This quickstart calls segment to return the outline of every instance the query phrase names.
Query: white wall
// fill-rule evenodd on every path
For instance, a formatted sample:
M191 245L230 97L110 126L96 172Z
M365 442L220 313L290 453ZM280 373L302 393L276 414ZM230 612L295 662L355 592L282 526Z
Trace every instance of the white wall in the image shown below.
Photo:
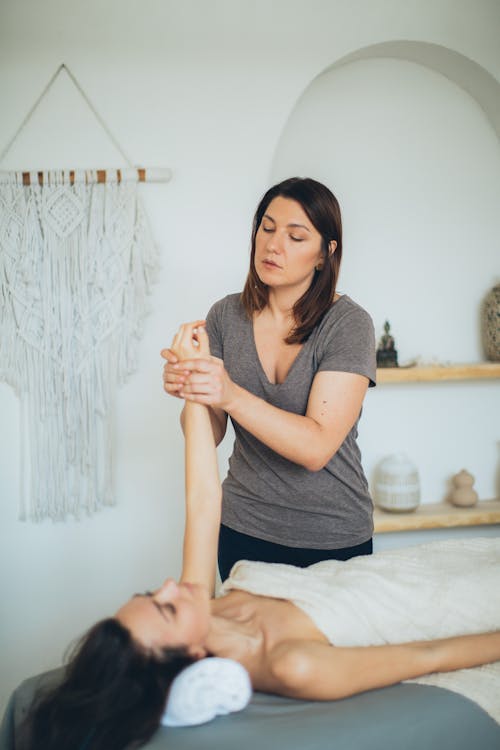
M332 186L339 199L345 223L345 249L339 286L371 311L379 337L386 319L391 321L401 364L418 356L425 362L473 362L481 359L480 310L485 293L500 276L500 143L489 119L471 96L446 77L413 62L393 58L356 61L331 70L315 79L298 101L286 125L274 158L272 177L277 180L291 173L312 175ZM476 476L476 489L482 499L499 496L499 430L500 394L497 382L381 386L368 394L360 430L365 469L371 479L377 462L386 455L403 449L420 468L423 500L429 502L445 499L451 476L465 466Z
M250 221L257 201L273 176L319 168L314 149L286 155L297 123L320 105L331 106L332 91L343 103L342 113L330 123L338 149L329 151L325 176L343 203L346 228L346 258L342 287L371 311L379 328L386 315L392 319L402 358L437 355L452 360L477 359L477 306L482 293L495 282L494 254L498 254L498 148L487 120L463 92L420 66L384 61L354 63L312 81L343 56L374 43L405 39L441 44L475 61L500 81L499 6L487 0L475 2L439 0L409 4L394 0L316 0L307 4L298 1L174 0L44 1L4 0L0 8L0 146L6 143L61 61L69 66L135 163L172 167L175 176L169 185L144 185L142 191L163 258L163 272L154 293L141 347L139 370L118 393L115 449L117 506L80 522L19 524L19 402L10 387L0 384L0 602L0 698L3 702L22 677L57 664L68 642L97 618L108 614L132 591L157 584L166 573L178 574L182 520L182 443L177 423L179 405L162 394L159 352L181 321L204 315L212 300L241 287L247 264ZM402 444L420 465L426 500L440 498L448 475L464 465L476 473L481 495L491 496L498 470L494 409L499 397L497 385L468 383L449 386L377 388L367 401L361 436L368 471L379 456ZM121 166L123 161L62 78L5 158L0 168L85 167ZM354 129L358 114L374 126ZM412 150L408 151L403 133L411 128ZM294 108L303 93L311 108ZM400 284L411 273L412 290ZM227 443L221 450L222 464L230 449ZM410 225L415 203L419 220Z

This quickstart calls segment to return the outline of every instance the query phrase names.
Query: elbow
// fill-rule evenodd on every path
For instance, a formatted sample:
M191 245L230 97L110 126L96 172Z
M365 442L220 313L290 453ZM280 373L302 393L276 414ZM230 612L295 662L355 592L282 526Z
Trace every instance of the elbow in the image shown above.
M308 457L306 461L301 464L306 469L311 472L319 472L325 467L329 460L323 460L319 457L315 456L310 456L312 457Z
M328 463L336 452L336 450L332 453L327 454L319 452L315 452L306 456L304 461L300 462L302 466L306 469L311 472L318 472L325 468Z
M288 646L286 652L279 653L275 659L271 661L270 669L271 677L274 683L273 688L278 694L297 699L308 700L335 700L346 696L346 692L337 676L328 674L327 679L316 659L310 657L303 647Z
M275 685L279 687L280 692L290 697L301 696L305 688L311 680L311 670L309 661L306 655L292 646L286 652L279 655L279 658L272 660L270 666L270 672Z
M319 425L315 425L315 430L304 434L301 448L302 456L297 462L310 472L318 472L325 468L340 447L342 441L339 441L336 435L332 446L332 436L327 435Z

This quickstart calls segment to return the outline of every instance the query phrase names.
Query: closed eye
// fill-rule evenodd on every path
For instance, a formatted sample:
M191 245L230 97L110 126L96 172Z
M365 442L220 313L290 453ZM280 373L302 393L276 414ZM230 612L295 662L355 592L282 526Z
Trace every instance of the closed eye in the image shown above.
M176 607L172 603L168 602L160 605L156 602L154 602L155 606L160 610L166 610L172 614L172 616L175 616L177 612ZM155 593L150 591L146 591L141 593L135 593L132 598L139 597L145 597L152 598Z
M266 227L262 225L261 224L261 228L264 233L272 233L275 231L274 227ZM305 238L289 235L290 239L295 242L300 242L304 241Z

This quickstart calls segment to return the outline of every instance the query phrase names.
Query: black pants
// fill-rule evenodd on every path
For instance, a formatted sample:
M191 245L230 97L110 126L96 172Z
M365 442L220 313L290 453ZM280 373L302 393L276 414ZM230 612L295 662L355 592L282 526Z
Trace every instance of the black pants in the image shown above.
M301 567L306 567L323 560L332 559L344 561L356 556L372 554L373 548L372 539L355 546L337 549L322 549L294 548L262 540L236 531L221 524L218 547L218 565L222 582L227 578L234 563L242 559L248 560L289 564Z

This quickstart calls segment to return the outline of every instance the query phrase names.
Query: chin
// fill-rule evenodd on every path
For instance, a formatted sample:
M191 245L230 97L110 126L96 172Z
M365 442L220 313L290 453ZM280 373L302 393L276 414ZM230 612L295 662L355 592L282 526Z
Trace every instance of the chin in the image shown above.
M257 273L259 279L264 286L271 287L276 286L276 280L273 276L273 271L267 271L267 273L265 269L262 271Z

